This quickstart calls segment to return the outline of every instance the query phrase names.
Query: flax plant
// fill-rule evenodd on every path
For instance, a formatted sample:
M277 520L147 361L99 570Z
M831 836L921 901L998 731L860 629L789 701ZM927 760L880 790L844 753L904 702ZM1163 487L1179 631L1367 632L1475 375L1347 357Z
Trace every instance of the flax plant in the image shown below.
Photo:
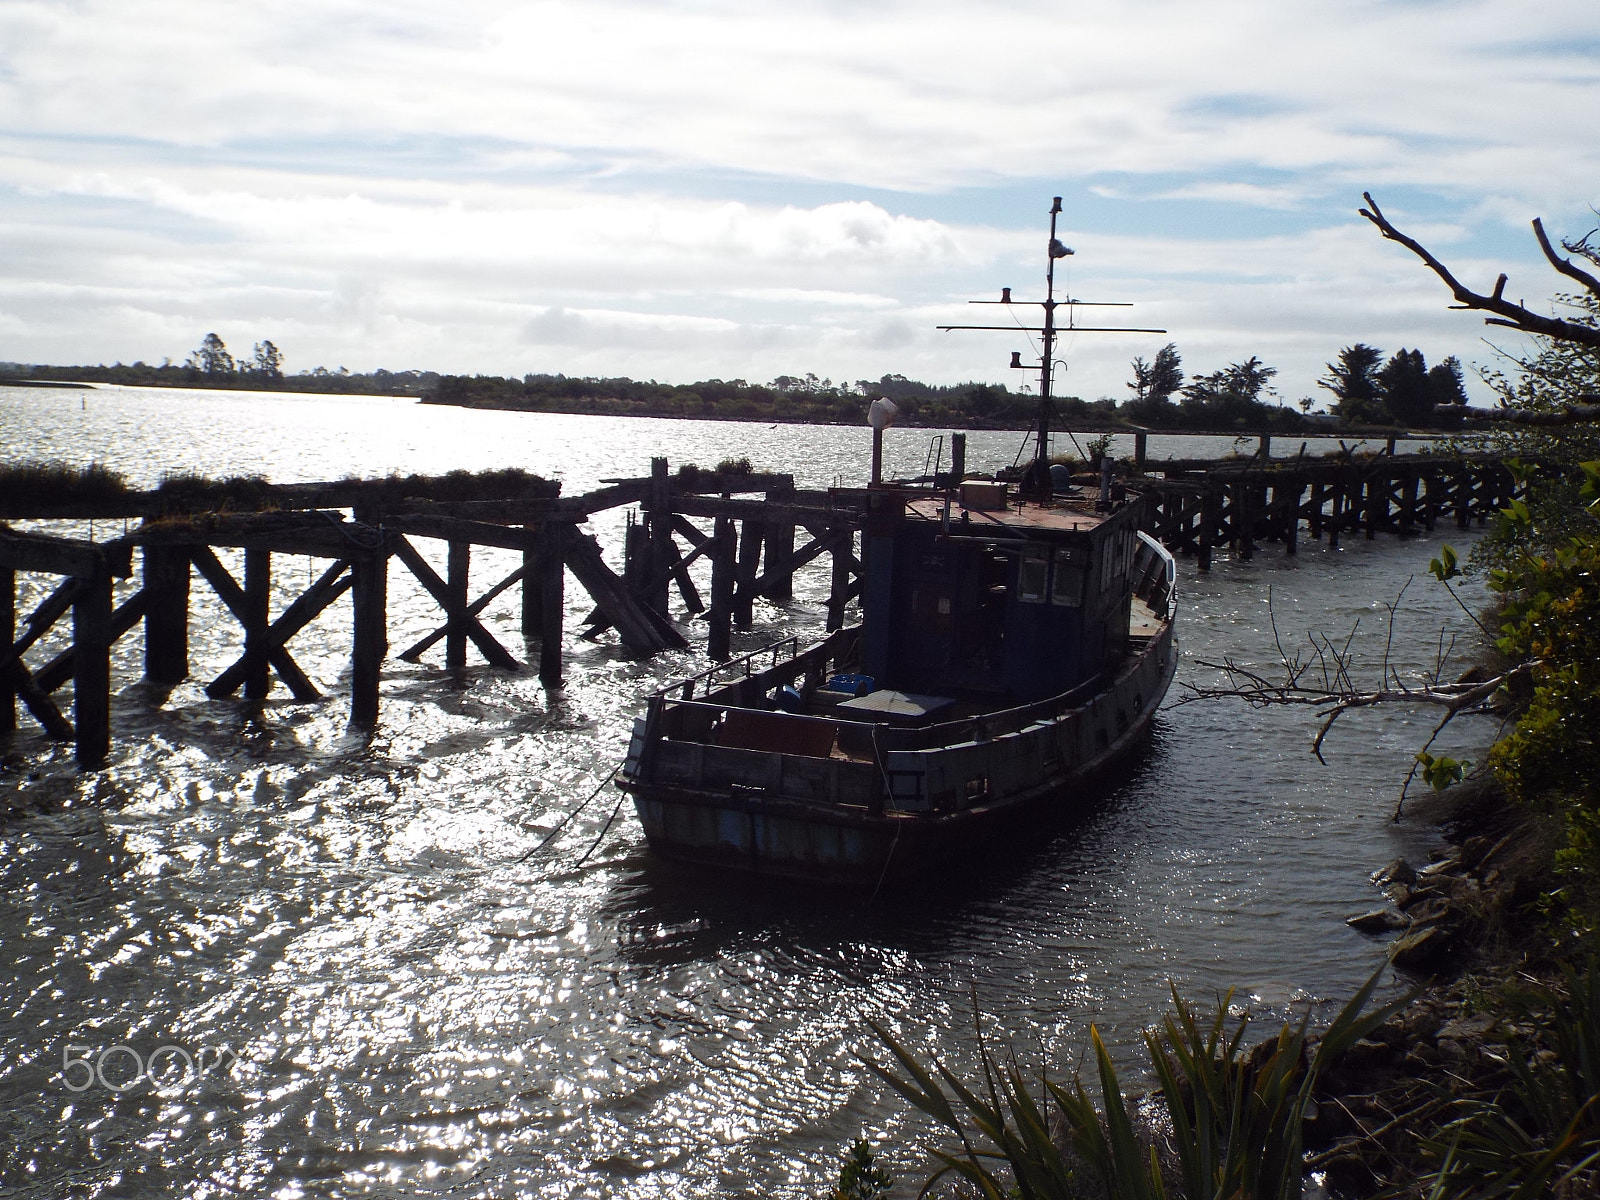
M1600 986L1600 974L1592 960L1582 972L1564 968L1564 987L1560 992L1541 989L1525 1002L1523 1015L1536 1030L1533 1045L1508 1037L1505 1049L1507 1084L1492 1096L1469 1096L1456 1102L1451 1120L1426 1141L1425 1149L1441 1166L1424 1180L1433 1194L1471 1200L1527 1200L1548 1195L1593 1195L1600 1182Z
M1135 1120L1097 1027L1089 1030L1101 1098L1098 1107L1080 1078L1063 1085L1044 1077L1036 1090L1015 1061L1001 1062L979 1034L980 1085L971 1088L935 1057L929 1069L877 1024L872 1027L904 1072L904 1076L870 1059L867 1064L887 1085L954 1135L960 1149L932 1150L939 1163L919 1194L924 1195L947 1175L961 1179L986 1200L1068 1200L1103 1196L1115 1200L1165 1200L1169 1193L1191 1200L1289 1200L1300 1195L1304 1172L1302 1126L1316 1083L1329 1063L1412 999L1409 995L1363 1017L1363 1011L1383 972L1381 967L1343 1008L1313 1050L1306 1020L1282 1027L1276 1037L1246 1050L1247 1014L1230 1021L1231 991L1204 1023L1174 990L1175 1011L1143 1038L1160 1085L1161 1108L1171 1126L1165 1155L1148 1123Z

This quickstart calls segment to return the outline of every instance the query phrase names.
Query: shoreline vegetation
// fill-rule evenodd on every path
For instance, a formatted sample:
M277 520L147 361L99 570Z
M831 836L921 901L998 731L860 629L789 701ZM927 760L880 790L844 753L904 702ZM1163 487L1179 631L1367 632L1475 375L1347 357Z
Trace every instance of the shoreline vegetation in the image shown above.
M416 370L352 373L343 368L284 374L281 351L269 341L256 344L252 359L235 359L218 335L210 333L184 363L76 366L0 363L0 384L54 386L81 384L415 397L422 403L553 413L808 424L859 425L866 405L882 397L896 403L901 424L914 427L1022 430L1036 420L1037 396L992 383L929 384L894 374L854 382L782 374L766 384L717 379L678 384L613 377L451 375ZM1460 364L1451 357L1429 368L1421 350L1401 349L1386 360L1381 350L1359 343L1342 349L1317 384L1332 396L1332 411L1313 413L1313 398L1283 404L1271 382L1279 372L1254 357L1209 373L1186 377L1176 345L1168 343L1149 361L1132 359L1127 399L1053 397L1055 419L1076 429L1328 434L1460 428L1467 401Z

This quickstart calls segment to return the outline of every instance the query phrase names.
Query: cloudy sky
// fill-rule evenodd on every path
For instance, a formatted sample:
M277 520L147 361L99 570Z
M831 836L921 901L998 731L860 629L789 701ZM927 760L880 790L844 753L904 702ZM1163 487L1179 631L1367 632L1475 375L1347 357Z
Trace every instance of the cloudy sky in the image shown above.
M1492 362L1479 320L1447 309L1443 287L1356 215L1363 189L1482 288L1507 269L1511 295L1542 302L1557 286L1527 232L1531 216L1570 236L1600 225L1599 54L1594 0L1548 0L1536 5L1417 0L1126 0L1122 3L762 0L276 0L0 0L0 360L57 363L181 359L214 329L237 351L268 337L285 350L288 366L627 375L680 381L806 373L853 381L894 372L934 381L1018 381L1004 367L1023 334L937 334L935 324L972 319L965 299L1040 290L1049 197L1061 194L1072 296L1137 302L1135 309L1084 311L1168 329L1192 372L1254 355L1279 368L1283 399L1312 394L1324 361L1353 340ZM1154 353L1166 336L1080 334L1063 344L1072 393L1125 396L1128 358Z

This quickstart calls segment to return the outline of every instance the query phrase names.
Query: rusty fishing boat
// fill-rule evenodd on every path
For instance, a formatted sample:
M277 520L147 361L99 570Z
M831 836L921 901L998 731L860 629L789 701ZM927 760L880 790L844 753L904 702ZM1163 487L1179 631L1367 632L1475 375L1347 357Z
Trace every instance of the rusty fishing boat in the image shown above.
M873 482L866 489L835 489L836 500L861 512L863 582L860 620L803 649L794 638L674 684L652 697L636 725L617 783L631 795L651 850L667 859L779 878L869 888L928 870L1002 828L1027 829L1041 812L1072 813L1088 803L1091 783L1138 745L1175 672L1173 558L1140 528L1141 500L1113 486L1109 460L1103 463L1098 487L1074 488L1049 461L1050 383L1055 337L1072 329L1078 300L1055 298L1054 263L1071 252L1055 238L1059 197L1051 211L1043 324L1019 327L1040 335L1040 402L1034 459L1018 485L964 477L962 465L916 482L881 481L881 444L893 405L873 403Z

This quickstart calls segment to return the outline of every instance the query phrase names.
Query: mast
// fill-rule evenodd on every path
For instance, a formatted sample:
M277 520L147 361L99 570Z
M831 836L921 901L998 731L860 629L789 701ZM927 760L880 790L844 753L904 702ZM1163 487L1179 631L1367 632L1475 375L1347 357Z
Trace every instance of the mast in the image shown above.
M1049 213L1050 221L1049 240L1047 246L1047 298L1043 305L1045 314L1042 335L1043 349L1040 370L1040 390L1035 461L1025 490L1035 493L1043 500L1049 500L1052 494L1048 457L1048 448L1054 343L1056 334L1054 317L1057 305L1053 291L1054 264L1057 258L1073 254L1072 250L1062 245L1057 238L1057 218L1062 210L1061 197L1056 196Z
M940 325L939 330L990 330L1035 333L1042 335L1042 352L1039 365L1040 395L1037 419L1035 459L1023 481L1023 491L1047 502L1052 494L1048 455L1055 340L1062 330L1056 323L1056 309L1068 308L1067 332L1114 332L1167 333L1166 329L1078 326L1071 314L1075 306L1132 307L1131 302L1092 302L1071 298L1056 302L1054 295L1054 267L1056 260L1073 255L1074 250L1062 244L1057 238L1057 217L1062 211L1062 197L1055 196L1049 211L1050 222L1047 249L1047 296L1043 302L1013 301L1010 287L1003 288L999 301L969 301L974 304L995 304L1032 303L1044 308L1044 321L1041 327L990 325ZM1024 368L1020 352L1012 352L1012 368Z

